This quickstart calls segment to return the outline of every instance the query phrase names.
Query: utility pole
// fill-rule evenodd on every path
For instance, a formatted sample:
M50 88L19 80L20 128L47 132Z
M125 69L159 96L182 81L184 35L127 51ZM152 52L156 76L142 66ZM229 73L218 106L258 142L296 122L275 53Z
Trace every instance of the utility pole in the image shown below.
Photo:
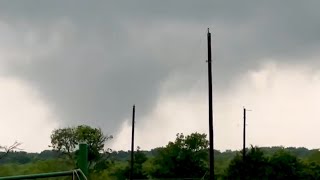
M246 109L244 106L243 111L243 124L244 122L243 127L243 153L242 151L243 155L243 162L245 162L245 158L246 152L245 153L246 139Z
M210 171L209 176L210 174L210 180L214 180L214 143L213 124L213 116L212 97L212 64L211 45L211 34L209 31L209 27L208 30L207 36L208 54L208 61L207 59L208 67L208 82L209 100L209 146L210 144L209 151Z
M131 147L131 167L130 180L133 180L134 161L134 129L135 125L134 127L135 123L135 105L133 105L132 118L132 132Z

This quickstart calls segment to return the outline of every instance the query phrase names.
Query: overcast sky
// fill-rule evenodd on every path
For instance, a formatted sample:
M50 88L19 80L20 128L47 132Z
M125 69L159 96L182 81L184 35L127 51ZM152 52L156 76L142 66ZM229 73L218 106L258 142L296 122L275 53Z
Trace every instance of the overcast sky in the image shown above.
M284 1L201 1L188 0L166 1L104 1L60 0L50 1L30 0L26 1L10 0L2 0L0 7L0 145L9 145L16 141L23 142L22 148L27 151L40 151L49 148L51 131L57 128L85 124L100 128L107 134L112 134L115 138L107 145L116 150L130 148L130 124L132 105L136 103L136 144L144 150L165 145L170 140L174 140L176 133L208 132L206 41L206 33L208 26L212 33L215 149L241 149L242 139L242 106L252 110L247 114L247 143L260 146L302 146L310 148L319 148L320 111L316 108L320 107L320 33L320 1L315 0L305 1L296 0Z

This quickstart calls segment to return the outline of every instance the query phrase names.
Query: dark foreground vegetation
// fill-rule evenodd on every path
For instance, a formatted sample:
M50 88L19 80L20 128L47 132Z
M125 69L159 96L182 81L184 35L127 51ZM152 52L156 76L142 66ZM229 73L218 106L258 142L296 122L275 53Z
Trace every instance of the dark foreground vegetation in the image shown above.
M75 159L77 155L77 144L80 142L87 142L89 146L89 164L90 179L94 180L117 179L128 179L130 172L130 151L112 151L104 148L105 142L113 137L111 136L104 136L100 129L92 128L88 126L79 126L77 127L60 129L53 131L51 138L51 146L52 150L46 150L39 153L29 153L21 151L4 152L0 153L0 176L4 176L70 170L75 169L76 167ZM215 151L215 174L218 179L320 179L320 153L318 149L310 150L303 148L261 147L252 147L247 149L245 158L243 158L241 152L228 150L224 152ZM149 151L143 151L138 147L135 153L134 166L134 179L173 179L187 178L196 179L208 179L208 142L205 134L194 133L190 135L177 134L175 141L169 143L164 147L156 148Z

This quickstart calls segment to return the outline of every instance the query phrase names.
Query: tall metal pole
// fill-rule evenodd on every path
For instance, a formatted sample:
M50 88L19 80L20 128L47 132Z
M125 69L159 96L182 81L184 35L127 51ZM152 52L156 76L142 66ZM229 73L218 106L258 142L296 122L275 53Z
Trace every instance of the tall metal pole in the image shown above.
M208 47L208 61L207 59L208 67L208 81L209 99L209 142L210 146L209 149L210 171L209 176L210 174L210 180L213 180L214 178L214 143L213 124L213 117L212 98L212 64L211 45L211 34L209 31L209 27L208 29L207 37Z
M131 167L130 180L134 179L133 178L134 162L134 133L135 117L135 105L133 105L132 120L132 132L131 147Z
M246 151L245 153L246 139L246 108L243 108L243 121L244 119L243 124L244 122L243 127L243 161L245 161Z

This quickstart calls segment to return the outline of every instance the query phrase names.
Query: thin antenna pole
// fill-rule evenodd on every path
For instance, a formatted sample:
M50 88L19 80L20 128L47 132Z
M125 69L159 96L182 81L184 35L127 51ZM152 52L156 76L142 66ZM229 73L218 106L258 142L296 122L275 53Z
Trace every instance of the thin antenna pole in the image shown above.
M132 120L132 132L131 147L131 167L130 180L134 179L133 178L134 162L134 135L135 119L135 105L133 105Z
M212 64L211 45L211 34L209 31L209 27L208 30L207 36L208 46L208 61L207 59L208 67L208 82L209 100L209 145L210 145L209 149L210 171L209 176L210 174L210 180L214 180L214 143L213 124L213 118L212 99Z
M244 119L243 124L244 122L243 127L243 161L245 161L246 151L245 153L246 141L246 109L244 106L243 111L243 121Z

